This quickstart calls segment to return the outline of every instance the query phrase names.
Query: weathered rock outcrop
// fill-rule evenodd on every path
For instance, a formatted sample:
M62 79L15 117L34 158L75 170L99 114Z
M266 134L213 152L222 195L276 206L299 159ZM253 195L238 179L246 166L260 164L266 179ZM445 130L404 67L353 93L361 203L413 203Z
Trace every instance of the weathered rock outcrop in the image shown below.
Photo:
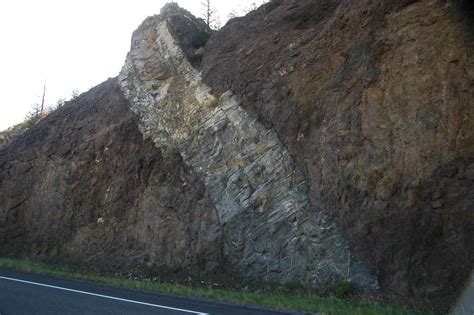
M243 18L231 20L207 45L201 67L204 79L216 96L230 89L240 98L245 109L256 114L265 126L273 128L305 173L311 190L311 200L315 208L330 211L336 223L375 273L383 288L404 294L439 301L453 299L472 270L474 253L474 184L472 176L474 149L474 18L467 5L458 6L455 1L378 1L274 1Z
M6 146L12 142L23 133L28 129L28 122L23 122L21 123L11 127L6 130L0 132L0 149L1 149Z
M118 79L110 79L41 121L0 151L0 255L76 261L130 266L171 266L209 272L225 262L241 275L281 282L295 280L322 288L341 280L349 280L365 290L376 289L445 305L453 302L473 268L474 258L474 32L471 7L463 1L274 0L242 18L233 19L215 35L200 20L173 4L165 6L161 15L146 19L133 35L131 50Z
M218 99L211 95L208 88L201 80L199 73L191 64L185 53L186 43L182 43L180 36L173 36L169 26L179 30L180 26L174 23L173 16L188 16L186 11L170 5L161 15L147 19L132 37L132 48L120 75L120 82L127 98L131 101L133 109L140 117L140 127L145 136L152 138L157 146L168 146L179 151L185 163L195 171L202 179L219 218L223 234L226 257L241 274L276 281L298 281L321 287L327 287L347 278L363 289L375 288L376 282L350 251L349 246L332 222L329 216L311 207L305 178L273 130L264 128L261 124L242 109L238 99L227 92ZM142 65L155 65L148 68ZM189 16L188 21L192 21L193 17Z
M145 140L139 131L137 118L129 109L130 105L121 92L116 79L110 79L51 114L0 152L0 255L84 262L94 265L101 264L113 267L139 265L163 265L186 268L195 266L214 267L220 259L220 236L217 218L200 181L182 162L180 156L173 152L164 152L156 148L150 140Z

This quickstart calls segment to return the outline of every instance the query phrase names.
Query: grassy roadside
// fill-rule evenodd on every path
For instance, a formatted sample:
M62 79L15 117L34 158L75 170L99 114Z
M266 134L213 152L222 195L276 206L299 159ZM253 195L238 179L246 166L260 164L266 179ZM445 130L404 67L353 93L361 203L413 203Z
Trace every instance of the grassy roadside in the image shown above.
M332 314L377 315L381 314L400 315L435 315L436 313L428 311L418 310L413 310L405 308L371 303L362 301L356 302L350 302L332 297L319 297L313 294L308 293L302 294L274 294L255 292L242 292L224 289L203 288L199 288L176 284L162 283L148 281L132 280L113 277L108 277L71 272L66 268L60 268L47 265L42 263L6 258L0 258L0 267L16 269L20 270L83 280L91 281L104 284L109 284L127 288L147 290L183 296L190 296L206 298L214 300L236 302L251 305L258 305L281 309L288 309L306 312L319 312L323 314Z

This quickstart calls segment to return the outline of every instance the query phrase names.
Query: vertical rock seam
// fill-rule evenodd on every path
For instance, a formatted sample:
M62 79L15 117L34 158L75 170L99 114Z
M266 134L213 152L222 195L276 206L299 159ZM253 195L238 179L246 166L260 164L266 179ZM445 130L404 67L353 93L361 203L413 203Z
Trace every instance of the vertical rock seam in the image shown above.
M328 214L311 208L308 195L308 186L304 177L274 131L266 128L241 108L239 100L230 92L226 92L218 99L211 95L209 87L202 82L199 72L192 66L170 28L170 13L148 18L133 34L131 49L119 77L120 85L134 112L138 114L140 121L140 129L144 136L152 138L156 146L176 149L181 155L184 162L201 177L219 216L224 240L224 252L234 269L243 275L281 282L298 281L317 287L327 287L341 280L347 280L366 290L377 289L377 282L361 262L351 255L349 244L337 229ZM189 15L189 22L195 18ZM187 12L179 11L187 17Z

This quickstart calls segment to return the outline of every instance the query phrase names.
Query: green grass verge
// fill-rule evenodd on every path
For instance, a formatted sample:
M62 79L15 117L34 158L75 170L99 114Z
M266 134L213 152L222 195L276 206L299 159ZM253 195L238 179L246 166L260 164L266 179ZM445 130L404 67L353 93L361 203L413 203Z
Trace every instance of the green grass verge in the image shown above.
M201 297L213 300L226 301L242 303L249 305L258 305L281 309L288 309L307 312L319 312L323 314L332 314L377 315L381 315L385 314L396 315L435 315L436 313L431 311L415 310L387 305L377 304L362 301L356 302L351 302L333 297L319 297L310 293L298 294L275 294L255 292L246 292L223 289L203 288L199 288L176 284L164 283L160 283L149 281L134 280L112 277L108 277L78 273L70 271L66 268L55 267L41 263L30 261L26 261L8 258L0 258L0 267L16 269L20 270L83 280L129 288L153 291L175 295Z

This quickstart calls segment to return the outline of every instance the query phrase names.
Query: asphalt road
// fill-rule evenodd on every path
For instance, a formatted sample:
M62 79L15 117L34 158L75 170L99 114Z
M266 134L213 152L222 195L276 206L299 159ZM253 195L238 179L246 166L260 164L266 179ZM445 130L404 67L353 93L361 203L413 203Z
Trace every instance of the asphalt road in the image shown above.
M107 285L103 285L85 281L75 280L5 269L0 269L0 315L21 314L170 314L174 315L181 314L253 314L257 315L284 314L288 313L217 302L194 298L179 297L146 291L125 289Z

